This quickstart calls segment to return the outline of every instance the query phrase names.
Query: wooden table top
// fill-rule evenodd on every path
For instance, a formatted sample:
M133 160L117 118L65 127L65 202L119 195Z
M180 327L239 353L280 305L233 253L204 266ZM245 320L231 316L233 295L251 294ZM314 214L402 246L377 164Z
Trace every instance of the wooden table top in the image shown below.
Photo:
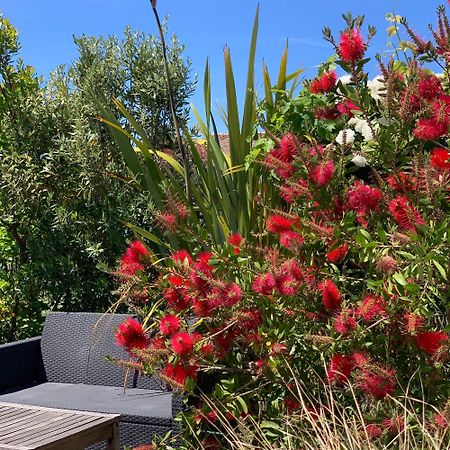
M23 405L0 402L0 449L11 449L20 450L60 448L67 449L84 448L82 444L87 439L83 439L87 434L100 437L97 442L101 442L102 432L111 426L117 426L120 415L105 414L57 409Z

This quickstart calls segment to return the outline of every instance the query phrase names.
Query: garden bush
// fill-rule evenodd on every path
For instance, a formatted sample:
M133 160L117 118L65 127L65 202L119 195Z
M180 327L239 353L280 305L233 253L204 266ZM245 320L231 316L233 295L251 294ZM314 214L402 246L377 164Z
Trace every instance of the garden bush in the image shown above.
M5 17L0 16L0 315L0 342L39 334L45 312L52 308L70 311L90 311L103 310L109 305L114 282L108 271L115 263L131 233L122 223L123 218L141 225L148 216L149 197L135 188L117 149L97 117L98 112L91 90L119 98L131 110L146 122L152 145L173 148L174 131L168 119L167 94L165 90L164 70L161 64L161 45L154 37L127 29L123 38L82 36L75 39L80 54L70 67L60 67L45 81L20 59L20 46L18 32ZM182 124L187 122L186 100L193 91L194 83L190 78L189 61L184 59L182 46L175 37L171 40L168 54L171 62L176 111Z
M148 374L155 374L176 390L188 392L191 409L184 415L188 441L196 448L227 448L229 432L252 420L269 444L286 448L304 448L300 438L279 431L285 416L302 423L305 411L333 418L333 407L327 400L326 384L345 413L359 415L358 432L384 446L406 425L412 433L418 429L417 418L429 433L445 434L450 420L449 387L449 199L450 159L449 142L450 108L449 81L450 28L444 7L440 7L433 41L423 41L401 17L388 16L396 33L403 29L409 40L398 42L396 56L379 62L380 74L371 80L365 68L369 60L369 43L376 30L364 27L362 17L345 16L345 27L336 38L326 27L323 35L336 52L295 98L276 88L275 102L269 88L260 107L260 124L266 131L247 154L243 165L225 170L222 178L258 173L259 188L253 198L257 220L253 229L231 229L224 244L205 231L207 225L195 198L186 197L184 202L162 201L163 208L152 225L161 230L157 241L166 248L165 256L152 251L156 236L148 234L152 246L134 240L122 257L117 273L121 300L144 319L142 324L131 319L119 327L116 340L130 352L133 366ZM405 396L426 402L428 409L418 405L414 415L397 408ZM241 140L250 142L257 132L253 127ZM214 167L205 163L203 170L208 174ZM270 195L277 195L275 208ZM294 440L291 447L286 445L286 439ZM176 245L183 239L185 249ZM443 73L432 71L441 66Z

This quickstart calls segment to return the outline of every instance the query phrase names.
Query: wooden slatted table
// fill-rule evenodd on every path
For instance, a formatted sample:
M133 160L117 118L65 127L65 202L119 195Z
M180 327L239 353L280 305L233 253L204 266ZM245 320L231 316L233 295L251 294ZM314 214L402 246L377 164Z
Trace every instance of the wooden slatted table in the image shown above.
M78 450L103 441L107 441L107 450L119 450L119 415L105 414L57 409L22 405L0 402L0 450L12 449L19 450L41 449L64 450Z

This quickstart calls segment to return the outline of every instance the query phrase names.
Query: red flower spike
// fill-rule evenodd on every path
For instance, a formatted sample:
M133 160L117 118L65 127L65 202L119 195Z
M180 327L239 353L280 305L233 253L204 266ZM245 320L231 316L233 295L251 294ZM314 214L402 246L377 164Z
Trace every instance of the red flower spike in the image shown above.
M276 287L280 295L290 296L295 295L298 291L299 287L299 283L295 277L287 274L283 274L276 278Z
M349 309L341 311L335 318L333 326L335 330L339 333L343 334L347 334L355 329L357 324L356 320L354 316L354 311Z
M365 432L366 432L368 436L371 440L375 440L380 437L383 432L383 431L380 426L379 426L376 424L367 424L365 428Z
M325 186L332 180L335 168L332 160L326 161L321 163L312 170L310 176L314 183L321 187Z
M115 334L116 344L124 348L131 353L134 348L141 349L146 348L148 344L148 340L146 335L141 324L132 318L128 318L126 321L119 325Z
M279 233L281 232L290 230L292 225L293 225L290 219L280 215L273 215L269 217L268 218L266 222L266 230L270 233Z
M274 275L271 273L262 274L257 276L253 282L252 287L255 292L259 294L266 295L271 295L276 285L276 281Z
M426 76L419 81L418 86L418 92L420 97L427 100L433 100L444 93L441 83L436 76Z
M138 272L144 270L144 266L142 263L146 259L150 257L150 253L141 241L133 241L129 246L121 258L119 269L119 272L124 275L129 275L134 276Z
M178 288L172 287L164 290L164 297L168 303L169 307L173 308L175 311L179 312L189 307L191 303L191 299L186 293L185 288Z
M344 259L347 254L348 250L348 244L344 242L345 243L331 250L327 253L327 261L330 262L335 263L339 263Z
M440 148L436 148L431 151L431 155L430 164L433 167L438 170L450 170L450 151L446 149Z
M234 246L240 246L243 239L240 233L234 233L229 235L228 240L229 244L233 245Z
M353 363L351 357L338 354L334 354L331 359L329 366L327 370L327 378L331 383L341 384L345 383L348 379L350 375L353 368Z
M343 115L345 115L349 117L353 117L353 111L358 111L361 109L356 105L349 99L344 99L343 101L337 104L337 110Z
M332 280L327 280L319 284L319 289L321 290L323 307L328 310L335 310L340 308L342 300L341 299L341 294L337 287Z
M377 188L373 188L357 180L350 189L348 193L348 208L356 212L358 221L365 226L367 226L367 221L364 217L372 211L376 211L383 197L381 190Z
M436 140L440 138L445 135L448 131L448 121L441 121L434 118L428 119L422 118L417 121L416 126L413 131L414 135L421 140Z
M186 367L180 364L174 364L168 363L162 372L162 375L167 378L174 381L180 387L184 386L188 378L195 379L197 375L198 370L198 366L190 366Z
M186 250L182 249L173 253L171 256L172 261L176 262L174 263L185 264L190 265L193 261L191 256Z
M160 319L160 332L165 335L167 336L171 336L179 331L181 327L181 321L177 316L171 315L167 315Z
M448 337L447 333L440 331L430 331L428 332L423 332L417 335L416 339L416 343L419 349L420 349L431 356L435 355L448 341Z
M366 49L366 45L363 40L360 30L355 28L343 31L340 36L340 40L338 48L338 53L340 58L345 62L350 64L354 64L363 58Z
M243 295L242 290L238 284L234 283L227 283L223 289L224 303L224 305L229 307L233 306L241 301Z
M332 91L336 87L337 75L333 70L329 72L325 72L319 77L313 80L309 88L310 92L315 94L326 93Z
M395 372L394 370L385 368L378 366L372 366L370 369L364 368L358 376L358 386L361 390L377 399L383 399L388 395L392 395L396 387Z
M416 231L416 225L425 224L425 221L420 213L416 210L414 208L406 197L402 195L398 195L390 201L388 206L389 210L395 221L399 226L401 228L408 231Z
M286 231L282 231L280 234L280 245L285 248L291 250L295 250L299 248L304 242L304 240L302 236L296 232L292 231L293 230L290 230Z
M382 297L378 296L370 295L366 295L359 306L356 312L357 316L358 316L366 322L370 322L378 318L386 316L386 302Z
M171 341L171 345L173 350L176 354L180 356L184 356L188 355L192 352L194 345L194 339L189 333L185 332L179 332L172 336Z
M285 261L284 261L281 266L281 272L292 276L298 281L303 281L303 274L297 262L293 259L289 259Z
M424 318L416 314L412 313L405 313L403 316L404 329L407 334L412 336L416 336L418 333L423 327L425 320Z

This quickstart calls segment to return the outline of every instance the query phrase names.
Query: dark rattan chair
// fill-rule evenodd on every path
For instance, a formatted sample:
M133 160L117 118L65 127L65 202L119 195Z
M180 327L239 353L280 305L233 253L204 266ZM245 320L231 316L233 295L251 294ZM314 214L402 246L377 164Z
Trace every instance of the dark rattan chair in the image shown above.
M179 428L173 418L181 411L182 403L181 399L168 390L165 385L158 380L151 377L142 377L132 371L127 378L127 385L125 389L125 369L104 360L106 355L119 359L128 359L127 353L115 345L114 336L117 326L130 316L118 314L76 313L50 312L47 317L41 337L26 340L0 346L0 401L30 405L86 411L121 414L120 437L121 447L150 443L155 435L165 436L171 430L175 435ZM103 446L94 446L97 450Z

